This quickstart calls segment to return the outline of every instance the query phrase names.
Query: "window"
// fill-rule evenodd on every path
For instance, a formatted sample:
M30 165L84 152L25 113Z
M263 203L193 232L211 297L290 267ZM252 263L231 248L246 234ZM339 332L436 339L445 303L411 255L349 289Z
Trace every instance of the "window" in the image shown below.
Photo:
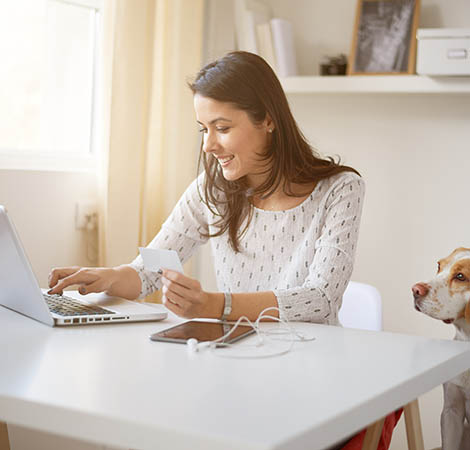
M57 164L71 168L85 168L93 165L96 137L96 97L97 63L100 2L89 0L3 0L0 4L0 53L1 59L0 84L0 168L36 166L42 162L48 167L57 168Z

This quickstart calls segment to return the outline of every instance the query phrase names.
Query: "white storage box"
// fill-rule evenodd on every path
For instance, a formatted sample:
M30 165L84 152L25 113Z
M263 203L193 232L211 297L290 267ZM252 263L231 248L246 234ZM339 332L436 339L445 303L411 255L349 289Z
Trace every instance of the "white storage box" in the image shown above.
M437 29L417 29L417 36L418 43L417 48L417 57L416 72L421 75L444 76L470 76L470 28L466 29L453 29L439 28Z

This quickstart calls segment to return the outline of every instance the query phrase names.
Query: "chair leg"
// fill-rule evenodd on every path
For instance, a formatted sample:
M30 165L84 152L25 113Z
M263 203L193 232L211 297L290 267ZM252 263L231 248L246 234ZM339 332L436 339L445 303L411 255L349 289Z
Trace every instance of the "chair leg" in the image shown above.
M424 445L423 436L420 417L418 399L416 399L404 406L404 412L408 445L408 450L424 450Z
M380 439L383 427L385 421L385 417L370 425L367 429L365 437L362 446L362 450L376 450Z
M6 423L2 422L0 422L0 450L10 450L8 431Z

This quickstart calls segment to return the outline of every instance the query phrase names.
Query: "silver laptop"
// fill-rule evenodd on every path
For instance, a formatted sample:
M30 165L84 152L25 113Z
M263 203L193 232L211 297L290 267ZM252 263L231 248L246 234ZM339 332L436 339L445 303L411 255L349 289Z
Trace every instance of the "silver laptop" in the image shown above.
M167 317L167 312L163 305L148 305L102 294L89 294L83 297L76 291L65 291L65 295L48 295L45 290L40 288L14 226L4 207L0 204L0 304L19 313L51 326L65 326L91 324L105 324L134 321L153 321L162 320Z

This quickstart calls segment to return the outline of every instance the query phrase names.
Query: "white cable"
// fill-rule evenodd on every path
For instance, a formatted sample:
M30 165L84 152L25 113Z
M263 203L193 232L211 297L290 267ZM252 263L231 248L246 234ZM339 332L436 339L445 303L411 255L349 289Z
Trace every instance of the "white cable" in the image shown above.
M216 340L198 343L196 339L187 340L188 350L193 352L203 348L209 348L213 354L219 357L241 359L249 359L266 358L276 356L280 356L290 352L296 342L314 341L316 337L305 337L291 326L289 321L273 316L264 314L268 311L273 310L280 312L280 309L276 307L268 307L261 312L254 323L249 320L246 316L241 316L236 322L229 332ZM265 344L265 336L268 340L290 342L289 347L280 351L254 355L226 353L216 350L233 347L233 344L223 342L237 329L237 327L244 321L255 330L259 342L253 345L237 345L237 348L258 348ZM261 330L259 324L262 319L268 319L282 324L286 327L275 330ZM270 336L280 336L288 334L292 337L289 339L273 338Z

